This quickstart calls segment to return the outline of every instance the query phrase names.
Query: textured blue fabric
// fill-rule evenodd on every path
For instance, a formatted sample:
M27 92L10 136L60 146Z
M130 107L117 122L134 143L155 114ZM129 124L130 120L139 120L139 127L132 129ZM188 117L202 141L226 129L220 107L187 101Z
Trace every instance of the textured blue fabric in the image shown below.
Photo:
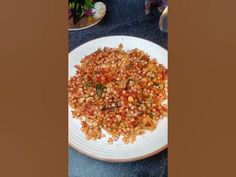
M154 156L141 161L125 163L114 163L104 162L92 159L83 155L82 155L75 150L70 147L69 150L69 177L167 177L167 149L162 152Z
M68 36L69 38L69 52L80 45L95 38L113 35L129 35L143 38L154 42L167 49L167 34L161 32L158 28L158 24L160 15L156 9L152 9L150 14L146 17L144 9L144 4L145 0L102 0L106 3L107 9L107 13L102 22L95 26L86 30L69 32ZM69 147L69 177L167 177L167 149L157 155L147 159L135 162L125 163L108 163L92 159L81 154Z
M160 15L156 8L151 10L150 14L147 16L145 15L144 6L144 0L103 0L107 6L107 13L103 20L97 25L91 28L85 30L69 32L69 51L73 50L73 49L82 44L90 40L100 37L108 36L113 35L129 35L144 38L148 40L152 41L160 45L165 48L167 48L167 34L160 31L158 26L159 20Z

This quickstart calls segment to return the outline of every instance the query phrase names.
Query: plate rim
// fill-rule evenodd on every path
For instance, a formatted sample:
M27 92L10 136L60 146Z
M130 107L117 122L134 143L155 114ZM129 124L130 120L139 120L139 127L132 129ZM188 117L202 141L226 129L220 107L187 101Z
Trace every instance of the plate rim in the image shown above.
M154 151L140 156L134 157L129 158L117 159L106 157L102 157L98 156L85 152L79 148L78 148L69 142L69 146L73 148L73 149L86 156L94 159L106 162L121 163L128 162L132 162L142 160L160 153L161 152L168 148L168 143L162 147L155 150Z
M168 148L168 142L163 146L153 151L139 156L133 157L124 158L120 159L115 159L112 157L102 157L95 154L92 154L88 152L86 152L72 144L69 140L69 134L68 136L68 143L70 147L71 147L78 152L88 157L98 160L106 162L112 162L116 163L127 162L132 162L145 159L147 158L155 155L158 154ZM91 42L91 43L95 41L112 37L122 37L127 38L125 37L132 38L137 38L135 39L146 41L155 45L156 45L166 52L167 52L167 67L168 65L168 50L156 43L146 39L139 37L128 35L110 35L108 36L98 37L83 43L75 48L69 52L68 57L68 61L69 63L69 58L74 51L78 48ZM167 128L168 126L168 121L167 123ZM68 75L69 77L69 72ZM68 128L69 130L69 125ZM168 132L168 127L167 130ZM168 120L168 117L167 118Z
M68 28L69 33L70 32L75 31L79 31L87 29L93 27L98 24L102 21L105 15L103 17L96 22L88 26L83 27L79 28Z
M153 44L158 46L159 47L163 50L167 52L167 57L168 55L168 50L163 47L160 45L154 42L140 37L129 35L110 35L108 36L98 37L91 40L85 42L71 50L68 55L70 56L72 52L74 52L77 48L87 44L88 43L92 42L99 39L103 39L113 37L124 37L135 38L141 40L145 40L143 41L149 42ZM167 62L168 64L168 61Z

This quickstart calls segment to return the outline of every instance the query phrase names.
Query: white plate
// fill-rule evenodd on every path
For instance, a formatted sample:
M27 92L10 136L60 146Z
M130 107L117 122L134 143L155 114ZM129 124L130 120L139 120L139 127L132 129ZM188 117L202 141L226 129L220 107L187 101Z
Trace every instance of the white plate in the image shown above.
M140 160L158 153L167 147L168 139L167 132L168 134L168 127L167 116L159 122L157 128L152 132L147 132L142 136L138 136L136 142L132 144L125 145L121 139L111 145L107 141L107 137L100 140L94 141L90 141L86 140L84 135L80 128L81 126L79 120L72 118L71 110L69 106L68 115L69 120L68 129L69 143L73 148L82 153L93 158L105 161L116 162L124 162ZM123 45L125 50L130 50L136 48L140 49L144 51L149 54L152 58L156 58L158 61L160 63L167 67L168 61L167 51L158 45L152 42L139 38L128 36L110 36L96 39L88 42L78 47L69 53L69 66L68 71L69 77L74 75L76 70L73 65L79 64L81 59L85 56L95 51L99 48L108 47L117 47L121 42Z

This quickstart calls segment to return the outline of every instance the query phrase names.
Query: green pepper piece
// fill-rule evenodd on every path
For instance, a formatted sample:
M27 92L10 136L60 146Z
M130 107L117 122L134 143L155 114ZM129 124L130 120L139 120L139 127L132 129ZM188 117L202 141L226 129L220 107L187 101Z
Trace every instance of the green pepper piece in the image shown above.
M99 83L100 84L96 84L96 92L99 98L102 96L103 89L103 85Z

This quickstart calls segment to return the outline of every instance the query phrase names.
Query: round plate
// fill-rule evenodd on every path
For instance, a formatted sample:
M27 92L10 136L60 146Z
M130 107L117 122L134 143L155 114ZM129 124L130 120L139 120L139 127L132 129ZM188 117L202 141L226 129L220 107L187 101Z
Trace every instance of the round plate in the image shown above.
M108 136L100 140L94 141L86 140L84 133L80 130L81 126L79 120L72 118L71 110L68 106L68 120L69 118L68 131L69 145L78 151L84 154L93 158L105 161L116 162L124 162L140 160L149 157L158 153L167 147L168 137L167 135L168 131L168 124L167 117L165 117L159 121L156 129L152 132L146 131L144 135L140 136L137 136L137 139L135 143L126 145L120 139L112 144L113 145L108 144ZM88 42L78 47L69 53L69 65L68 71L69 77L74 75L76 71L73 65L79 64L81 59L95 51L99 48L108 47L117 47L121 42L123 45L125 50L130 50L136 48L140 49L146 52L150 57L155 58L162 64L167 68L168 62L167 51L158 45L152 42L139 38L128 36L110 36L96 39Z
M86 26L87 25L81 24L83 23L82 20L85 21L89 18L88 17L84 17L83 20L82 18L80 22L78 22L80 26L81 25L83 27L78 27L70 28L70 26L68 30L70 31L74 31L83 30L89 28L90 28L96 25L100 22L101 22L105 15L103 17L97 20L94 19L94 22Z

